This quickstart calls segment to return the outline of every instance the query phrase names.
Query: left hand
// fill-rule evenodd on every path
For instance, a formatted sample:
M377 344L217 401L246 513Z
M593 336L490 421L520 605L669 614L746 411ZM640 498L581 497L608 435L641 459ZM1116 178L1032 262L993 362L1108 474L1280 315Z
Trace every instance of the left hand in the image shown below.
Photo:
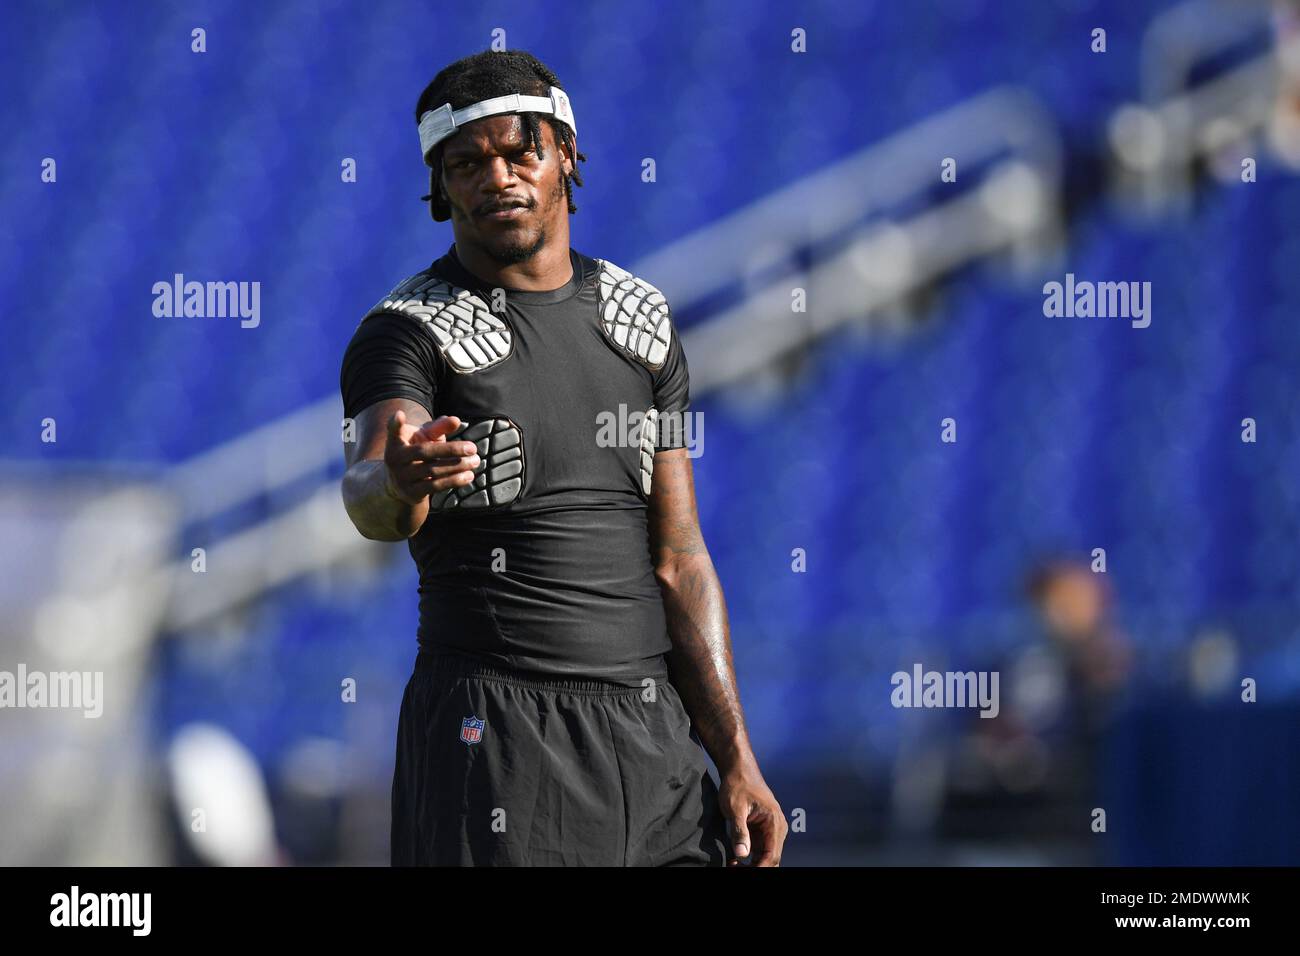
M724 815L733 827L733 851L736 857L749 857L749 866L779 867L783 846L789 827L779 803L755 766L722 775L719 793L719 805ZM733 859L729 865L738 866L740 861Z

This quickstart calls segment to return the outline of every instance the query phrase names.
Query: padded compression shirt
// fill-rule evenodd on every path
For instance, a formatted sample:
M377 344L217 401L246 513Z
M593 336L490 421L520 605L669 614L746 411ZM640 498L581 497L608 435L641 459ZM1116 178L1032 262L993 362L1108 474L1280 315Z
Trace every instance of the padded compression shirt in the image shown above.
M663 604L649 548L646 504L654 451L684 446L682 428L662 426L681 419L689 406L689 369L666 302L654 287L614 265L570 250L574 278L554 291L515 291L486 284L461 266L453 246L427 269L402 283L362 319L343 357L340 382L346 417L354 417L377 401L401 397L420 403L434 418L450 413L468 423L465 438L478 441L482 463L473 488L433 495L428 520L407 543L420 575L419 645L460 651L536 672L630 682L663 670L663 654L670 649Z

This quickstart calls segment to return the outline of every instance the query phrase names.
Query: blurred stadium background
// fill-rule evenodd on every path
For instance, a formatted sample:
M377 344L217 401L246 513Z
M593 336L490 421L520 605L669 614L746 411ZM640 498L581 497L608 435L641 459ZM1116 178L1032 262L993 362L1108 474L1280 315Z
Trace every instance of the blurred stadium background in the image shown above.
M665 291L684 336L705 451L695 462L702 525L725 587L748 726L766 776L787 812L804 811L807 831L790 834L784 864L1294 864L1300 861L1300 567L1300 426L1294 378L1300 354L1300 10L1288 3L950 0L946 2L672 3L656 4L6 3L0 55L0 278L5 326L0 361L0 669L103 671L105 713L0 709L0 864L385 863L396 712L415 654L416 574L406 548L362 540L341 508L338 361L362 313L394 283L446 251L452 231L428 220L412 110L419 91L446 62L490 45L495 28L555 69L572 96L587 156L572 244L641 273ZM920 662L928 669L1000 671L1003 715L893 709L890 675ZM1069 273L1094 281L1151 281L1153 323L1044 317L1042 284ZM261 321L154 317L151 287L173 277L261 283ZM1258 704L1240 702L1243 677L1258 681ZM946 417L959 423L955 445L938 441ZM791 312L793 287L807 289L808 312ZM1106 549L1107 573L1090 572L1093 548ZM1107 832L1092 833L1092 807L1107 810ZM191 832L192 807L205 808L207 832ZM957 182L939 181L944 158L957 160ZM191 52L192 29L206 30L206 53ZM657 181L641 181L643 158L656 159ZM57 160L57 182L42 182L43 159Z

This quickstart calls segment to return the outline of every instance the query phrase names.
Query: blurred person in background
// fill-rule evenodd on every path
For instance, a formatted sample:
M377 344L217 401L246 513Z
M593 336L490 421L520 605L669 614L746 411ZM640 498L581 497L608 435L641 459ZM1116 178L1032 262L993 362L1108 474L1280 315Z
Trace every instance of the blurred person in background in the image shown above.
M995 720L971 718L957 754L947 825L968 831L962 835L1063 842L1085 851L1090 809L1097 805L1101 741L1132 670L1132 648L1113 620L1111 595L1104 574L1094 573L1087 565L1070 559L1041 562L1029 573L1024 591L1038 619L1038 636L997 667L1001 675L1001 711Z
M1292 168L1300 168L1300 0L1275 0L1273 10L1273 23L1279 72L1272 119L1269 129L1269 138L1276 154Z

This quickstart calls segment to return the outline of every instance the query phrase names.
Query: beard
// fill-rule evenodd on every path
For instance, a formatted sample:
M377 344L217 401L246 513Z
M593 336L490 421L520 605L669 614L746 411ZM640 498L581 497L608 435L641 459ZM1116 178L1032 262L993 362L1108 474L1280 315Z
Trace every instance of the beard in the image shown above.
M530 239L526 233L517 230L512 234L486 239L482 245L483 251L495 262L500 265L512 265L529 260L543 248L548 238L544 225L537 230L534 238Z

